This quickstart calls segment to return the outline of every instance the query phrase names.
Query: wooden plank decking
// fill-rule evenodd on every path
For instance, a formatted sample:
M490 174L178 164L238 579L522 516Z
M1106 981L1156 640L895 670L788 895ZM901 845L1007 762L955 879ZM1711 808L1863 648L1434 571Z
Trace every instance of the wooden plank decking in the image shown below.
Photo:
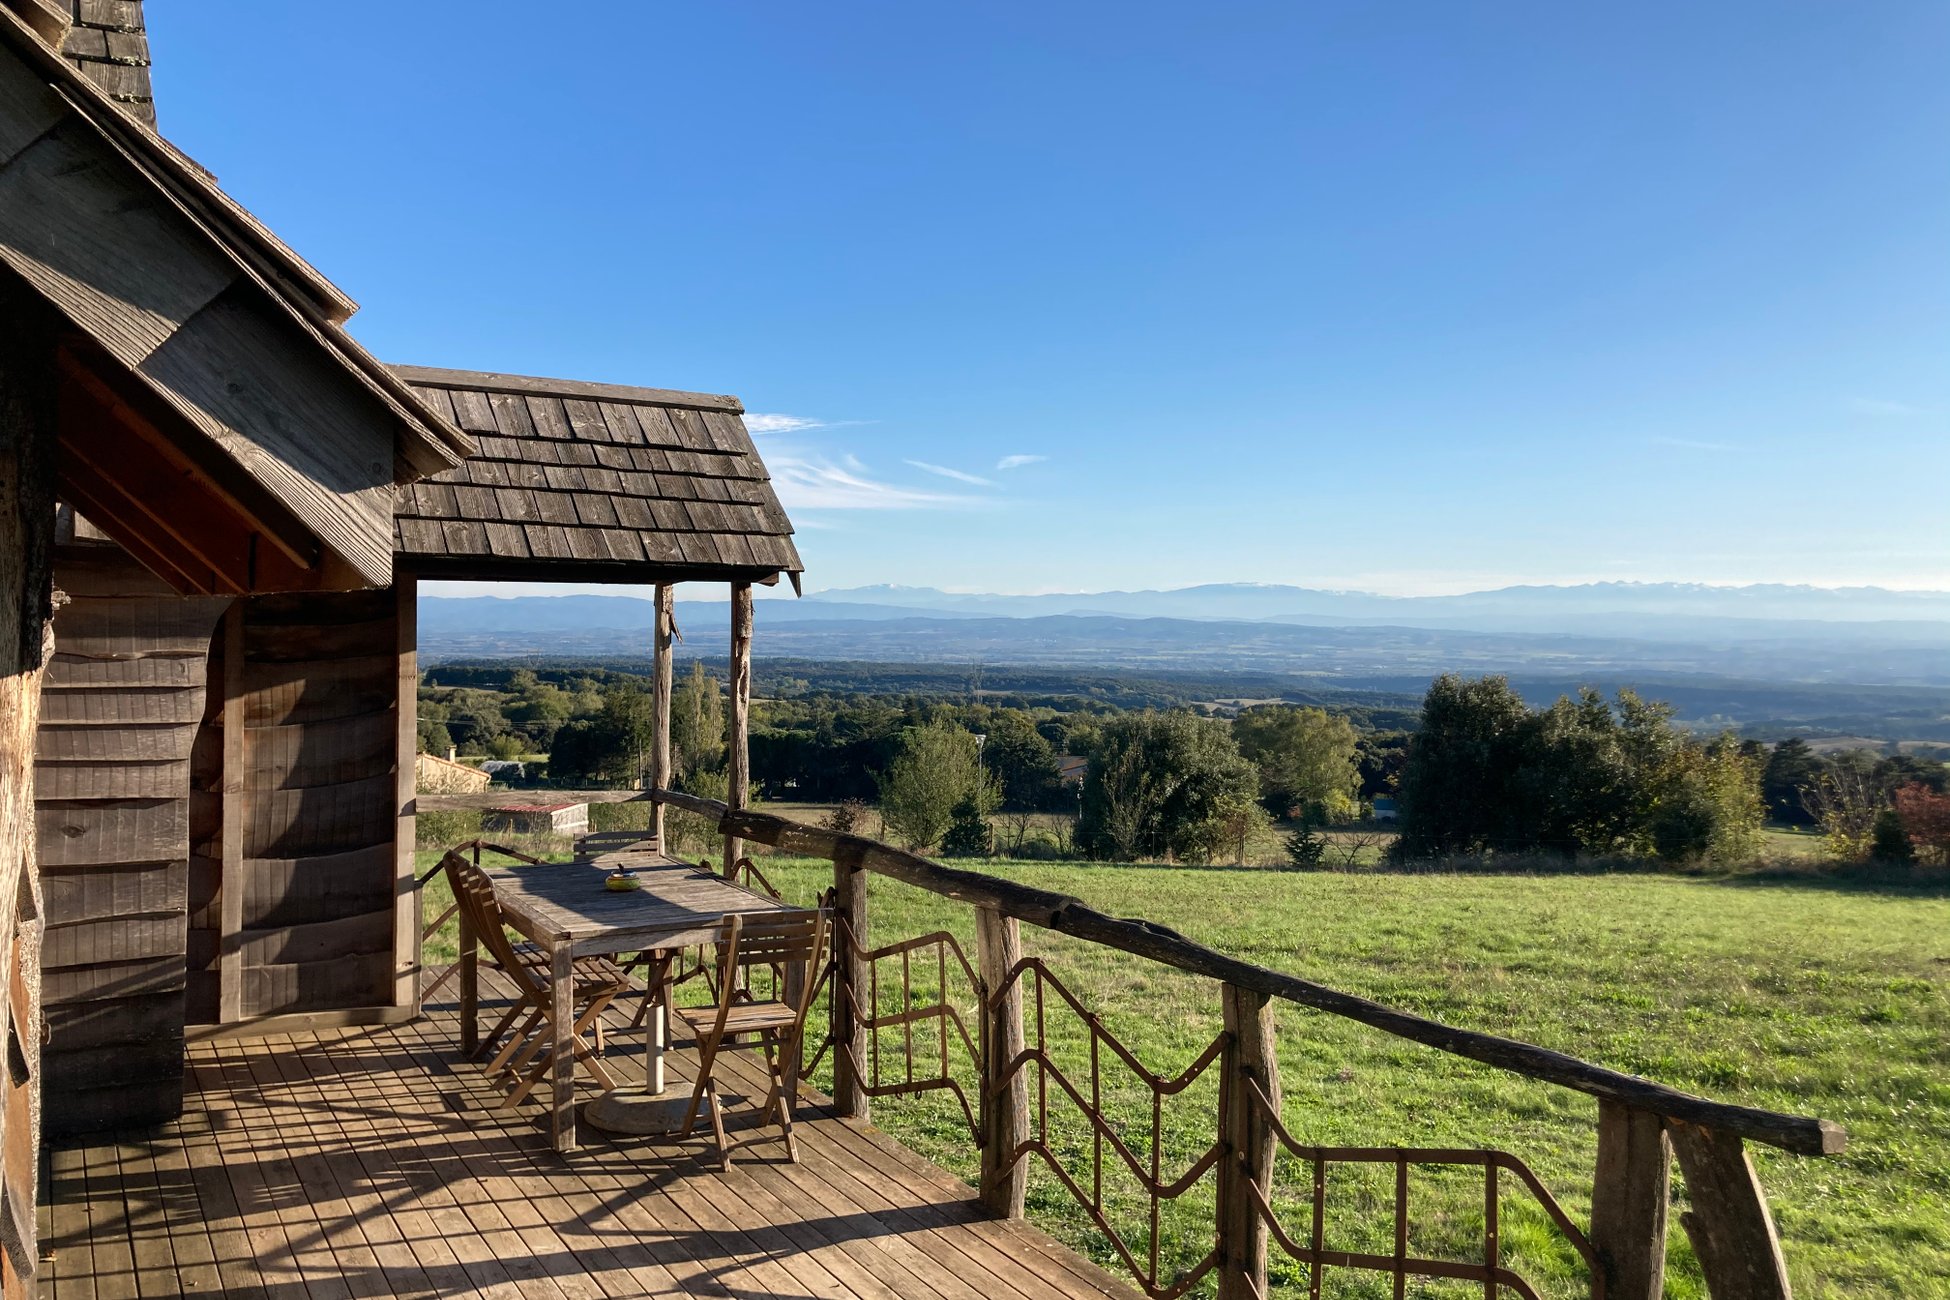
M871 1297L877 1300L1130 1300L1136 1293L1026 1224L990 1219L966 1186L875 1130L802 1106L799 1166L772 1143L741 1151L731 1174L720 1173L707 1128L686 1142L586 1135L583 1149L565 1158L550 1151L540 1104L496 1112L497 1094L459 1054L451 1004L415 1025L351 1029L265 1040L220 1040L191 1044L186 1115L165 1129L54 1151L42 1215L41 1296L53 1300L162 1296L259 1296L293 1300L480 1295L545 1300L609 1297ZM726 1093L763 1095L759 1079L739 1053ZM689 1081L689 1052L667 1058L673 1079ZM727 1107L732 1124L752 1116L743 1098Z

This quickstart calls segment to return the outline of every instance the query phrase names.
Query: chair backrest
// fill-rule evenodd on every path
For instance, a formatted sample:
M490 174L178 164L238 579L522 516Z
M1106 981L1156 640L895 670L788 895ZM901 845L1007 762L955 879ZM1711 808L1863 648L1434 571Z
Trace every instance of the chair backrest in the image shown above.
M506 931L490 878L482 868L451 850L442 862L458 906L479 940L508 976L531 992L544 986L519 958Z
M829 916L823 909L802 912L731 917L725 925L719 953L718 980L721 1014L735 999L739 981L734 977L739 970L760 966L786 970L796 966L804 968L792 1009L797 1017L803 1018L818 980L812 963L825 958ZM786 1001L784 989L779 1000Z
M591 855L640 848L650 851L660 851L661 846L654 830L609 830L585 833L574 840L574 851L579 855Z

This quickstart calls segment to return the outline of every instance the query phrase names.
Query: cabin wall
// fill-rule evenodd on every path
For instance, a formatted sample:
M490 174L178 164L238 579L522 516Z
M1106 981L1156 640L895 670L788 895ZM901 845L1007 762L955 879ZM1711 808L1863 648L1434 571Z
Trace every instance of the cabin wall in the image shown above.
M395 592L387 591L256 597L235 604L210 658L211 695L223 703L204 712L196 743L188 973L190 1023L231 1024L263 1017L394 1005L398 967L411 955L396 953L397 875L402 839L399 734L400 631Z
M183 598L167 592L119 552L59 563L56 580L70 598L53 620L56 652L48 667L36 743L36 820L46 924L42 941L44 1131L51 1137L104 1127L158 1123L179 1114L182 1096L190 758L204 701L211 632L227 601Z

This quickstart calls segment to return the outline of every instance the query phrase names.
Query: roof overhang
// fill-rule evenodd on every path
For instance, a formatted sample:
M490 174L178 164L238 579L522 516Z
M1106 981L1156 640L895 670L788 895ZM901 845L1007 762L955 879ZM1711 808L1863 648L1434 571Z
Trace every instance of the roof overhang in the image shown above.
M803 571L792 528L747 429L739 399L727 395L504 374L401 366L395 372L476 440L476 453L459 467L399 490L396 561L404 570L432 579L647 584L699 581L772 584Z
M201 594L384 586L392 579L394 487L460 464L473 442L338 328L353 304L220 191L194 164L120 109L9 9L0 8L0 276L11 304L27 303L45 321L46 365L58 372L61 491L93 521L180 590Z

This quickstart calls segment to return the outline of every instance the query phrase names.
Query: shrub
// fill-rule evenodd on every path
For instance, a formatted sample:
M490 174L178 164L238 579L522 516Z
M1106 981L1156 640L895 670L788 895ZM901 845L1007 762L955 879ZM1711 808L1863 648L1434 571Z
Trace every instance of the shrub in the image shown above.
M1322 865L1327 844L1311 825L1303 825L1301 830L1291 835L1285 840L1284 847L1291 868L1301 870L1318 870Z
M419 812L416 817L416 846L422 850L445 850L480 837L482 816L479 811L457 810Z
M1938 866L1950 866L1950 795L1935 791L1920 782L1901 787L1895 794L1895 807L1903 829L1919 860Z
M881 812L888 829L899 835L908 847L924 852L934 847L948 833L960 804L970 800L983 817L999 802L996 780L981 763L979 742L973 734L944 720L925 727L907 729L901 749L881 783Z
M1903 819L1895 809L1883 809L1876 817L1872 833L1869 855L1872 861L1883 864L1908 864L1915 861L1916 852L1910 836L1906 831Z
M842 801L827 814L822 823L825 829L842 834L864 834L869 806L861 799L847 799Z
M993 829L985 817L978 801L972 797L965 797L953 807L950 824L941 841L941 851L946 857L987 857L993 853Z

